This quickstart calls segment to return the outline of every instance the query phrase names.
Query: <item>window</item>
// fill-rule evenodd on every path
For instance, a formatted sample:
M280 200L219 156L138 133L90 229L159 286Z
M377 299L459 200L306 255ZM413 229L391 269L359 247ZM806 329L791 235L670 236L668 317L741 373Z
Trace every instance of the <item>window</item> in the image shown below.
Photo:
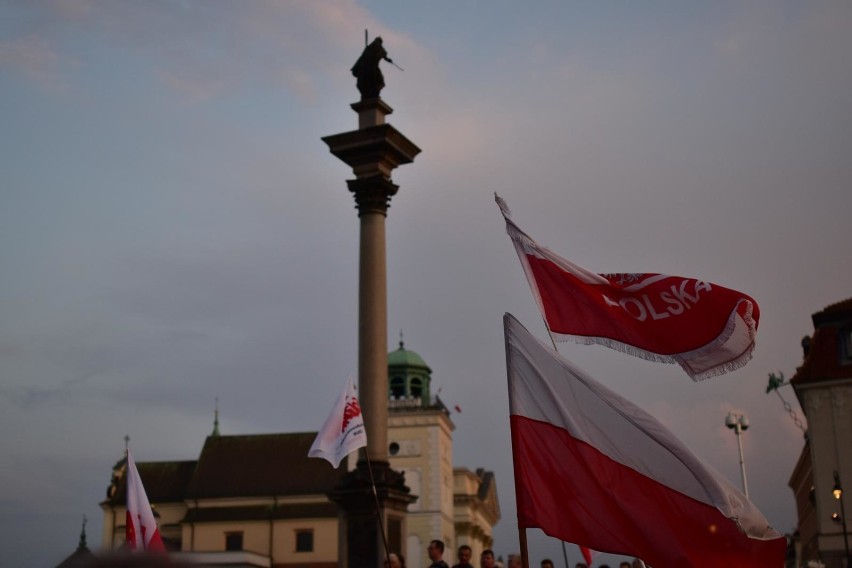
M410 386L410 394L412 398L421 398L423 394L423 387L422 378L416 377L411 379Z
M312 529L296 530L296 552L312 552L314 547L313 538L314 534Z
M230 533L225 533L225 551L239 551L243 550L243 532L232 532Z
M388 548L391 550L402 550L402 520L389 515L387 519L387 525L388 529L387 533L388 543Z
M396 376L391 379L390 387L391 389L391 398L396 399L401 399L405 398L405 386L403 377Z

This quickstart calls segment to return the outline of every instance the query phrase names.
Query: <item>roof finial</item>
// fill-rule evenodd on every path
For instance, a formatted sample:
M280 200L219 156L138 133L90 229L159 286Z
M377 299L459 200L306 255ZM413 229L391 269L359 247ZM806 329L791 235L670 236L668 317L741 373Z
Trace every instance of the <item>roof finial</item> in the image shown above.
M125 435L124 439L125 443L125 456L127 456L129 452L129 443L130 439L129 435Z
M215 437L220 435L219 428L219 416L218 397L216 397L215 400L214 423L214 427L213 431L211 435Z
M87 521L85 514L84 513L82 521L82 527L78 546L78 550L88 550L86 539L86 534L85 529Z
M399 341L399 349L404 349L403 331L400 328L399 336L400 340Z

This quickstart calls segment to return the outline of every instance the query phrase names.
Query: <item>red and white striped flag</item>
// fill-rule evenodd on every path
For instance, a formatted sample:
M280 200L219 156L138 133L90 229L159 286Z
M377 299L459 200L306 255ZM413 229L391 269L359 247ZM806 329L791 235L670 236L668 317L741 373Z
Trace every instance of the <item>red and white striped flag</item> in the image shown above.
M740 292L697 279L649 273L619 273L597 274L570 262L537 243L516 226L504 201L495 195L506 222L507 228L550 334L554 340L602 345L653 361L679 364L693 380L701 380L739 368L751 360L759 319L759 307L751 297Z
M367 438L362 414L357 395L357 388L351 375L347 381L330 414L318 434L307 456L326 459L336 469L339 465L340 461L352 452L367 445Z
M164 553L166 551L149 502L135 463L129 450L127 450L127 502L126 525L126 541L130 551Z
M599 551L639 557L653 566L703 568L723 566L747 566L753 568L777 568L783 565L787 542L740 491L694 455L684 444L650 415L591 378L533 336L508 313L504 318L514 472L518 520L520 528L538 528L553 537Z

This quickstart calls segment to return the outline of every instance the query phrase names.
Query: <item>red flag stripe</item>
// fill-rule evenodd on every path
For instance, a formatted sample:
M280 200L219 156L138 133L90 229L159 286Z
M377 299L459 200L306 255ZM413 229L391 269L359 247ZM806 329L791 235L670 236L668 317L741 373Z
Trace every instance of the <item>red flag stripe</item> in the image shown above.
M696 568L726 566L748 566L756 568L777 568L786 551L785 539L760 540L745 537L731 520L722 515L718 509L690 498L614 461L555 426L519 416L511 416L519 524L526 528L538 528L553 537L611 553L640 557L653 566L691 566Z

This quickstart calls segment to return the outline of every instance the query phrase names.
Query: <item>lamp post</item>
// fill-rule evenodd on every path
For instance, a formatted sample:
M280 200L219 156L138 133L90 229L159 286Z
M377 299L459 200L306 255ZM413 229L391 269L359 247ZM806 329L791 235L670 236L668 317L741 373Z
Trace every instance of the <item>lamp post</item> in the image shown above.
M843 498L843 489L840 482L838 471L834 470L834 484L832 492L835 499L837 499L840 503L840 514L844 539L846 563L846 567L852 567L852 559L850 556L848 536Z
M750 425L747 417L743 414L736 414L730 411L725 420L725 424L728 428L733 429L736 435L737 439L739 454L739 461L741 472L743 490L746 498L750 497L749 496L746 473L744 462L744 457L741 439L742 432L748 429Z

